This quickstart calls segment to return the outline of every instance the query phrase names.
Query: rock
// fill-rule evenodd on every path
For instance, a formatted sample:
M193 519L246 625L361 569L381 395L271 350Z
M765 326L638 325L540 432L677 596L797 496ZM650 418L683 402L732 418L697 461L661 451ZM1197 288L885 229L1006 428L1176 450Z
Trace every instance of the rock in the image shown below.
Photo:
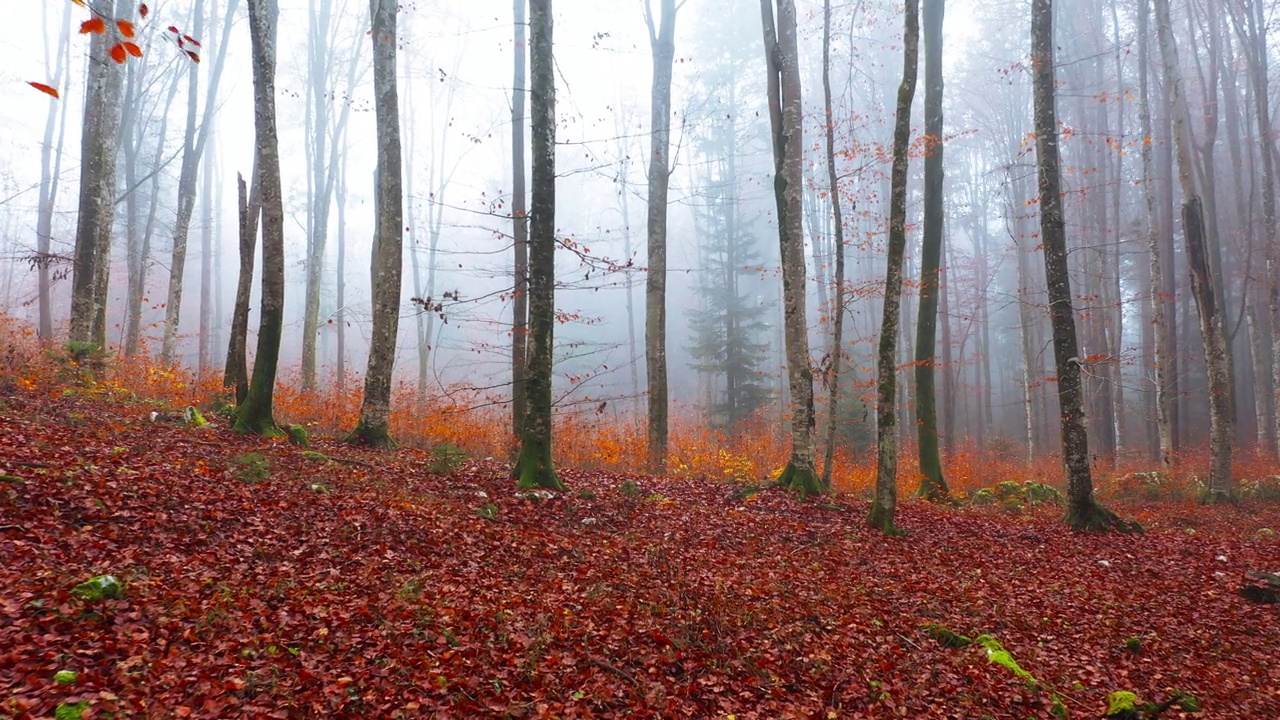
M123 588L120 582L112 575L100 575L89 579L72 588L71 593L76 596L88 602L93 602L105 599L119 599L123 597Z

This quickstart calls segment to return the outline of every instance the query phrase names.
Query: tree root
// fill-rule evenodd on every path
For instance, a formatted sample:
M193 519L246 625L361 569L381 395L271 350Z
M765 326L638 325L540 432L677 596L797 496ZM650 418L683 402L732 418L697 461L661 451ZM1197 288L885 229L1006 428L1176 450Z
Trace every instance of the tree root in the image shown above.
M1090 498L1087 505L1083 509L1073 506L1069 507L1065 520L1072 529L1085 532L1117 532L1127 534L1131 533L1140 534L1144 531L1141 525L1135 521L1126 520Z

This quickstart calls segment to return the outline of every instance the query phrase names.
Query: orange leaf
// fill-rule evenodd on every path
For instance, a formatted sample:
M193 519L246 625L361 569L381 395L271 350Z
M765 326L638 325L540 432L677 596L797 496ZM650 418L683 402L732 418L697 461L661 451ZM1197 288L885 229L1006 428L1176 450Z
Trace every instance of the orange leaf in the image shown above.
M87 7L85 0L72 0L73 3L82 7Z
M124 42L123 47L128 53L134 57L142 57L143 52L139 46L132 42Z
M80 34L98 33L100 34L105 32L106 27L103 19L95 16L89 20L83 22L80 28Z
M121 35L126 38L133 38L135 34L133 23L123 20L117 20L116 23Z
M200 62L200 56L193 51L187 50L186 53L191 59L193 62L198 63Z
M138 11L141 18L145 19L149 13L149 7L144 3L139 5Z
M109 54L114 61L119 64L123 64L127 58L126 51L124 48L122 43L117 43L110 49Z
M51 86L45 84L31 81L31 82L27 83L36 89L51 96L56 99L60 97L59 92Z

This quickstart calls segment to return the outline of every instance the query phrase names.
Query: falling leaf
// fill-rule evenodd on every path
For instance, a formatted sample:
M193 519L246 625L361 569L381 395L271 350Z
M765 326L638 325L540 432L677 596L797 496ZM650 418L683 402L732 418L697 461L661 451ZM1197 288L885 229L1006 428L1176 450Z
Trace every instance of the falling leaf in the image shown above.
M186 53L190 58L193 62L198 63L200 62L200 56L193 51L187 50Z
M83 22L80 28L80 34L100 33L105 33L106 27L103 19L96 16Z
M109 54L112 59L118 64L123 64L127 58L127 53L122 43L117 43L110 49Z
M117 20L116 25L121 35L126 38L132 38L135 36L135 32L133 24L124 20Z
M141 17L145 19L149 13L149 7L144 3L139 5L138 12Z
M29 81L28 84L38 90L51 96L56 99L60 97L59 92L53 87L49 85L33 81Z
M142 57L143 52L139 46L132 42L126 42L122 44L127 53L135 57Z
M189 35L183 35L183 39L184 39L186 43L199 47L201 46L201 43Z

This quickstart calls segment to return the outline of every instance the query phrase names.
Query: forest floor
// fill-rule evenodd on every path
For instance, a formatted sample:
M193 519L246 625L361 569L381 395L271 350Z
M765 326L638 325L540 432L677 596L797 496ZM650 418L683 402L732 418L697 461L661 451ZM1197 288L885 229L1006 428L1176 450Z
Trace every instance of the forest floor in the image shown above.
M439 459L408 448L383 455L313 437L311 449L232 434L222 423L191 429L172 411L151 421L152 405L70 391L7 390L0 399L0 718L76 717L268 717L1032 718L1052 717L1057 702L1076 718L1101 717L1112 691L1127 690L1154 702L1184 690L1199 699L1199 713L1173 707L1161 717L1280 718L1280 606L1252 604L1237 595L1245 570L1280 570L1280 504L1208 508L1158 500L1117 508L1148 526L1140 536L1075 534L1061 526L1062 509L937 508L904 497L899 516L905 537L886 538L864 526L867 504L852 496L799 501L775 489L744 497L729 484L563 471L569 491L546 497L516 492L500 462ZM967 636L994 638L1009 655L941 642L930 623ZM120 598L84 599L71 590L102 574L119 579ZM1021 679L999 659L1009 659L1035 680Z

